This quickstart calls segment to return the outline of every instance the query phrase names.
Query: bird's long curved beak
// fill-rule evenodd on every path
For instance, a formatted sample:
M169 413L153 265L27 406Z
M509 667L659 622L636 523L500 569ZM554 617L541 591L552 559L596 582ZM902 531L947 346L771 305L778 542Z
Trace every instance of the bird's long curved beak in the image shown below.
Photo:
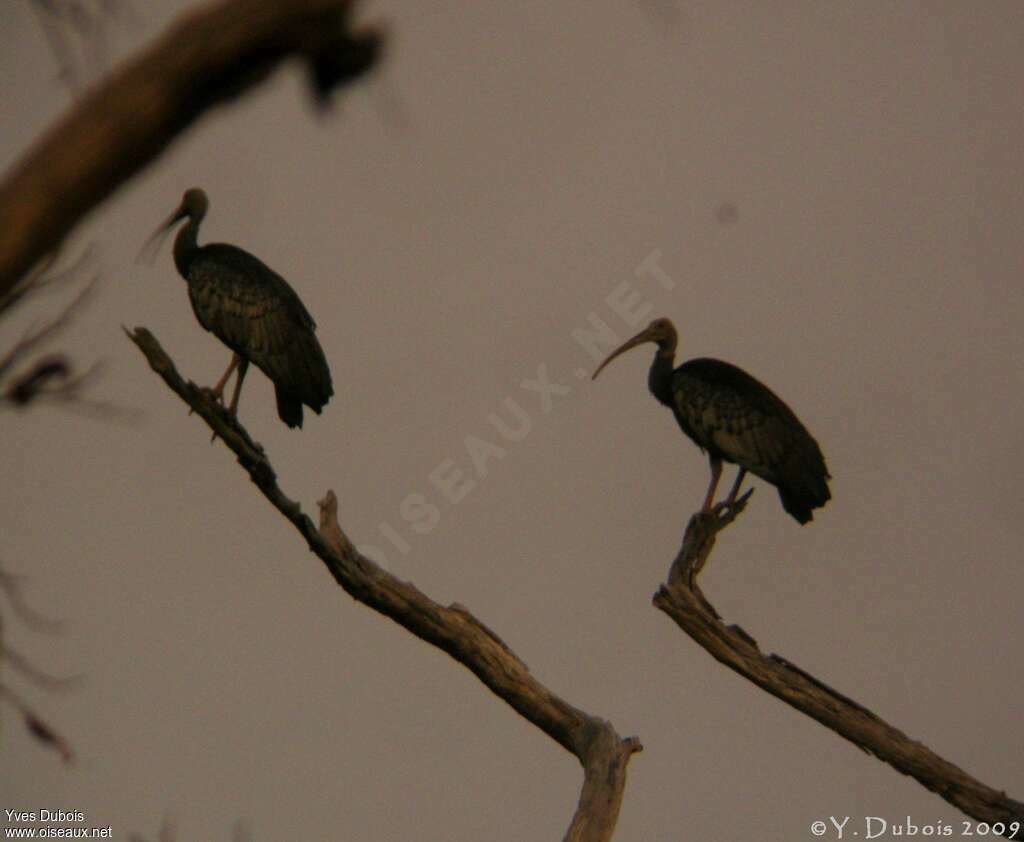
M147 239L136 257L136 263L144 262L152 265L167 235L172 227L186 215L183 206L179 206Z
M604 360L593 374L591 379L595 380L603 369L614 359L629 350L640 345L648 342L655 341L651 333L651 328L646 328L635 336L627 341L610 353L608 357Z

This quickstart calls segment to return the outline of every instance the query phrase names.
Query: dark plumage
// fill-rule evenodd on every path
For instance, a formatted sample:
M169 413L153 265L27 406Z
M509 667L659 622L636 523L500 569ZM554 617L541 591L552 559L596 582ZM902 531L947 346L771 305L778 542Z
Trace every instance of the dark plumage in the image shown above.
M235 353L231 364L213 391L219 398L232 371L238 369L237 383L230 407L232 413L236 413L241 384L251 360L274 382L279 417L291 428L303 426L303 403L319 414L333 393L330 371L315 332L315 322L295 292L284 279L251 254L232 245L217 243L199 247L197 243L198 228L208 209L208 199L202 190L193 187L185 193L180 205L158 232L168 229L182 219L189 220L175 238L174 259L177 270L186 281L193 310L201 325L216 336Z
M712 477L702 510L711 511L723 460L740 466L736 481L724 505L733 504L747 470L777 486L783 508L803 525L813 519L812 510L823 506L831 497L827 482L830 476L820 447L789 407L766 386L734 365L717 360L698 357L672 370L678 335L671 321L662 317L611 353L594 374L595 378L610 361L627 350L649 341L659 345L649 375L649 390L663 404L671 409L683 431L709 456Z

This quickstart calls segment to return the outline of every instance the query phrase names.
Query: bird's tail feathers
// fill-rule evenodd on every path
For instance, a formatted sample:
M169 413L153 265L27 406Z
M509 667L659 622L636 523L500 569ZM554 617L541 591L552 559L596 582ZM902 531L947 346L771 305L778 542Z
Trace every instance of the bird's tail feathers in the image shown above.
M813 520L812 509L823 507L832 497L827 482L830 476L822 458L821 464L792 466L797 470L791 470L787 481L779 483L779 495L784 509L800 523L805 524Z
M280 419L290 428L301 428L303 423L303 405L301 400L285 390L279 385L275 385L275 390L278 414Z
M300 341L295 344L290 355L290 366L293 371L301 372L301 376L297 379L302 385L302 393L298 399L319 414L334 393L330 372L322 351L314 335L310 333L301 337Z
M784 510L797 520L802 525L803 525L813 520L813 516L812 511L815 506L807 502L805 498L789 489L785 489L779 488L779 496Z

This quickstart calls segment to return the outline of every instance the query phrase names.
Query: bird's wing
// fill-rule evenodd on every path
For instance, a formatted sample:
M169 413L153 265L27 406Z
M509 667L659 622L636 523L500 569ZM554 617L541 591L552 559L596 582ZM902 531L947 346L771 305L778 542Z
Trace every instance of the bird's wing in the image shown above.
M677 406L705 442L729 459L773 483L796 481L809 472L828 474L818 445L790 408L765 385L735 366L721 361L702 358L683 364L676 372L674 386Z
M196 315L202 325L217 336L234 351L258 365L270 379L318 411L333 393L329 370L323 352L315 335L315 323L297 295L286 281L248 253L230 246L217 245L205 247L189 268L189 292Z

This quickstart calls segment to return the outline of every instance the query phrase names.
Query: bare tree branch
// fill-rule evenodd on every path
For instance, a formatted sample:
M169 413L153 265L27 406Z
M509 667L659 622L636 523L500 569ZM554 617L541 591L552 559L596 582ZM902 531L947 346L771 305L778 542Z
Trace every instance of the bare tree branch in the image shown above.
M761 653L755 640L738 626L726 626L695 582L696 576L710 554L718 534L740 512L734 511L724 514L695 514L688 524L680 550L670 570L668 584L661 586L653 599L655 606L670 616L684 631L718 661L775 696L904 774L909 775L967 815L990 824L1003 823L1008 837L1013 833L1008 826L1016 821L1024 826L1024 804L980 782L859 704L826 685L779 655Z
M353 598L387 616L417 636L439 648L469 669L496 695L579 759L584 769L584 783L577 810L565 839L574 842L606 842L611 839L617 819L626 780L625 769L631 755L643 749L637 737L620 738L611 724L574 707L537 681L509 646L461 605L441 606L410 583L396 579L354 548L337 522L337 499L331 490L320 503L320 525L319 530L296 502L286 497L277 484L276 475L262 447L254 442L242 426L205 390L181 378L171 360L148 329L139 328L127 333L167 385L200 416L230 449L266 498L292 523L338 583Z
M167 33L86 95L38 142L0 185L0 300L34 264L56 249L76 223L116 188L157 157L173 139L211 107L233 99L265 79L287 56L299 56L306 61L314 94L322 105L334 89L364 75L377 61L384 35L374 28L353 31L351 21L354 0L221 0L183 16Z

